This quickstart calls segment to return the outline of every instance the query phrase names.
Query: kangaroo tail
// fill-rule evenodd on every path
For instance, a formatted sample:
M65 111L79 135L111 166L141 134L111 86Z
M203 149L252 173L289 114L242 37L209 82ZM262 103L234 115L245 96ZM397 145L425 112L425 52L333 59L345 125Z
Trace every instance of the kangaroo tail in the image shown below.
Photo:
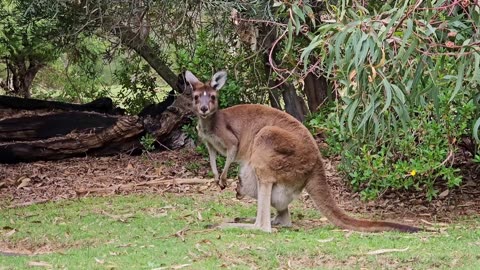
M373 232L390 231L394 230L404 232L414 233L412 232L424 231L420 228L392 222L366 220L353 218L347 215L343 210L339 208L331 194L326 178L321 160L318 164L318 168L313 174L306 185L306 189L312 199L317 207L327 219L337 226L345 229L364 232Z

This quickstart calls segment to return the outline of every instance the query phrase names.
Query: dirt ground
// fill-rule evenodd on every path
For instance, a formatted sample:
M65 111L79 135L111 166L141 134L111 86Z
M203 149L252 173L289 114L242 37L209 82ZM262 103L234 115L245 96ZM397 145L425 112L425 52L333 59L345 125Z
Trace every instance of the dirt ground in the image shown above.
M109 196L113 194L160 194L166 192L176 192L202 194L219 192L219 188L212 184L207 176L209 168L208 161L193 150L184 149L175 151L156 152L141 156L133 156L121 155L109 157L95 157L75 158L58 161L42 161L9 165L0 163L0 209L58 200L73 199L88 196ZM403 219L416 224L435 222L450 223L459 218L480 214L480 180L477 170L467 174L461 187L448 191L445 187L439 186L441 195L429 203L422 192L386 192L377 201L367 202L361 201L358 194L352 193L335 169L335 161L325 160L327 173L333 194L340 206L348 212L365 214L365 216L386 219ZM308 206L314 207L306 194L302 198ZM234 191L235 186L234 182L226 189Z

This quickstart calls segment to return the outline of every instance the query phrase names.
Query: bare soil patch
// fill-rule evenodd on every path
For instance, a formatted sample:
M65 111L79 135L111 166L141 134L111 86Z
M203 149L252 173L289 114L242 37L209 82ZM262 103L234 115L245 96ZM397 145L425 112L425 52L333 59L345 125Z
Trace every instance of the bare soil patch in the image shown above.
M133 156L121 155L109 157L97 157L75 158L58 161L45 161L9 165L0 164L0 208L13 207L58 200L81 198L87 196L108 196L114 194L160 194L166 192L197 194L206 194L213 195L219 192L219 188L212 184L208 176L209 166L207 160L191 149L151 153L143 156ZM480 180L475 170L466 176L462 186L447 192L445 187L439 186L442 195L429 203L422 192L386 192L380 199L370 202L363 202L357 193L353 193L335 169L336 161L325 160L327 173L333 194L340 206L349 212L377 218L401 220L418 224L433 222L442 222L449 223L458 218L480 214ZM326 224L325 219L311 224L310 220L296 220L308 227ZM302 198L308 207L314 206L305 194ZM234 191L235 183L226 189Z

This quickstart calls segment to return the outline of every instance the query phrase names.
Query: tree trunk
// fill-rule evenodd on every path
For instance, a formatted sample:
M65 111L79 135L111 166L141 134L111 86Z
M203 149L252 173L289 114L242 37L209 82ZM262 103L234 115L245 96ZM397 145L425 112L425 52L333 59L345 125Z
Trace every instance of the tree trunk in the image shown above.
M256 45L257 43L258 50L262 52L264 61L264 73L268 82L269 89L268 94L270 105L275 108L282 110L281 101L281 90L277 88L273 88L276 86L276 82L273 78L272 74L274 72L269 63L269 53L275 40L276 36L274 29L264 24L259 26L258 35ZM276 50L273 53L274 57L276 54Z
M286 112L290 114L296 118L298 120L302 122L305 120L305 116L308 114L308 110L303 99L297 95L295 87L291 84L285 82L282 86L283 90L282 95L285 102L285 108Z
M327 80L324 76L318 77L312 73L309 73L305 79L304 91L307 97L308 105L310 112L317 112L320 106L325 103L326 100L331 96L328 90Z
M13 89L9 89L11 93L17 96L21 96L25 98L29 98L31 86L34 79L39 70L44 66L41 62L35 61L28 61L24 59L20 59L15 62L7 61L7 67L9 71L11 76L12 84ZM7 82L10 80L7 78Z
M280 103L281 94L278 89L271 89L268 94L269 96L270 105L274 108L281 110L282 110L282 107Z
M272 73L273 71L269 64L268 59L268 54L265 58L265 63L264 63L266 75L268 80L269 91L268 93L270 104L271 106L280 110L282 110L281 102L280 97L281 99L281 90L277 87L275 87L277 82L272 78Z
M91 112L62 112L36 117L30 117L28 116L0 121L0 130L9 137L2 136L0 140L8 139L8 141L0 143L1 148L0 153L0 162L5 163L11 163L29 161L33 161L43 159L49 160L60 159L68 157L89 154L93 154L104 146L113 143L120 141L129 142L120 144L124 147L117 148L118 152L124 151L133 147L138 146L138 143L132 142L131 138L143 132L142 124L138 121L138 117L133 116L108 116ZM54 122L57 126L50 124ZM19 124L25 124L21 127ZM80 121L81 125L77 125Z

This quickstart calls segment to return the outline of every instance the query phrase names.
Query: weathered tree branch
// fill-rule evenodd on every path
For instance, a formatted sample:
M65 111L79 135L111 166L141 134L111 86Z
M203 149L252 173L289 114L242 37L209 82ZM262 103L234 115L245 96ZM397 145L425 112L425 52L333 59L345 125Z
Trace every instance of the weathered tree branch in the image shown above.
M132 49L148 62L151 67L162 77L162 79L174 89L179 92L183 89L179 89L177 85L177 77L175 74L159 56L157 51L156 51L149 45L149 41L148 37L143 39L140 34L133 32L130 28L126 27L118 28L114 30L115 34L119 37L124 45Z

